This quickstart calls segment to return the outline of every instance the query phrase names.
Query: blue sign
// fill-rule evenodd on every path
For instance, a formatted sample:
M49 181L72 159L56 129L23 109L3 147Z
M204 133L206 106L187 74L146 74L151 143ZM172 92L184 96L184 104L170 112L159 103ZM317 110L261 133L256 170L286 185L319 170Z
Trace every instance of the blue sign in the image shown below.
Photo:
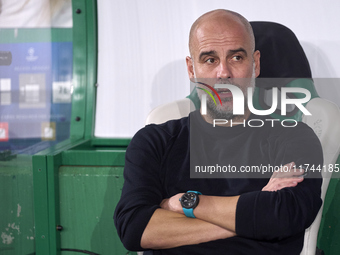
M0 44L0 150L6 149L17 150L23 149L38 142L45 141L49 142L47 146L69 138L70 128L71 109L72 81L72 67L73 61L72 42L54 42L50 43L22 43Z

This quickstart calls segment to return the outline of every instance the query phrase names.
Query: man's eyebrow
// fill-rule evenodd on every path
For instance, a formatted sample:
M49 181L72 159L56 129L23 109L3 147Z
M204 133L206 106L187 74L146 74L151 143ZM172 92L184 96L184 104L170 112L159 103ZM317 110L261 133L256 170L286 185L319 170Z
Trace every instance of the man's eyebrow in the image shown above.
M243 52L247 57L247 52L244 48L240 47L240 48L232 50L230 50L228 51L228 55L231 55L236 53ZM210 51L204 51L200 53L199 58L200 59L201 59L205 56L207 56L216 55L216 51L212 50Z
M216 51L212 50L210 51L205 51L200 53L199 58L200 59L201 59L205 56L214 55L216 55Z
M244 56L247 56L247 53L245 49L241 47L242 48L240 48L233 50L229 50L228 54L229 52L229 56L230 55L240 52L242 52L246 55Z

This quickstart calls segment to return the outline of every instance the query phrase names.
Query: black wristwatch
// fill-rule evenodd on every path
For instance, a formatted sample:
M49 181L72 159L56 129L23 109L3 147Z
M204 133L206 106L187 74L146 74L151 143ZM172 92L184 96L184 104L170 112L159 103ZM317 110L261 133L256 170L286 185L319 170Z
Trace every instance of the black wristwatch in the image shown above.
M194 208L196 208L199 202L199 196L197 195L202 195L202 193L197 191L188 191L184 194L183 194L181 198L179 199L181 203L183 210L184 214L188 217L192 218L196 218L193 212Z

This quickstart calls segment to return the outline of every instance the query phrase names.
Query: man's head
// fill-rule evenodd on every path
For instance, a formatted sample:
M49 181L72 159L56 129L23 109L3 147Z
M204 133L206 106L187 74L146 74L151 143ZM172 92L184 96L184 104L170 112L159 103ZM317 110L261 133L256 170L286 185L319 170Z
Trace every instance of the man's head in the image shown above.
M186 58L188 74L191 80L200 81L204 81L212 86L217 83L228 83L238 86L243 92L246 98L247 88L255 84L251 80L258 76L260 72L260 54L258 50L254 52L255 46L255 42L253 32L250 24L244 17L237 13L226 10L214 10L203 15L196 20L191 27L189 39L189 48L191 56ZM222 105L215 105L213 100L207 100L207 107L208 113L214 118L223 118L228 119L233 118L232 113L232 96L230 91L217 90L222 101ZM201 89L197 92L201 95Z

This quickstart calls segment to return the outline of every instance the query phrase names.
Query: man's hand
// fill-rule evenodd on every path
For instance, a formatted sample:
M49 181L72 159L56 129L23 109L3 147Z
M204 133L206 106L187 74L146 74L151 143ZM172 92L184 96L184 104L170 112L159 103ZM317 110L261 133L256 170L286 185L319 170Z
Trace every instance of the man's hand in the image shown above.
M184 214L183 211L180 201L180 199L184 193L180 193L178 194L177 194L168 199L165 199L161 202L160 207L166 210L175 212Z
M275 191L280 190L287 187L293 187L298 186L296 185L304 180L303 175L305 173L304 169L299 169L295 168L295 164L296 163L292 162L288 164L287 164L279 169L279 170L274 172L268 183L262 190L263 191Z

